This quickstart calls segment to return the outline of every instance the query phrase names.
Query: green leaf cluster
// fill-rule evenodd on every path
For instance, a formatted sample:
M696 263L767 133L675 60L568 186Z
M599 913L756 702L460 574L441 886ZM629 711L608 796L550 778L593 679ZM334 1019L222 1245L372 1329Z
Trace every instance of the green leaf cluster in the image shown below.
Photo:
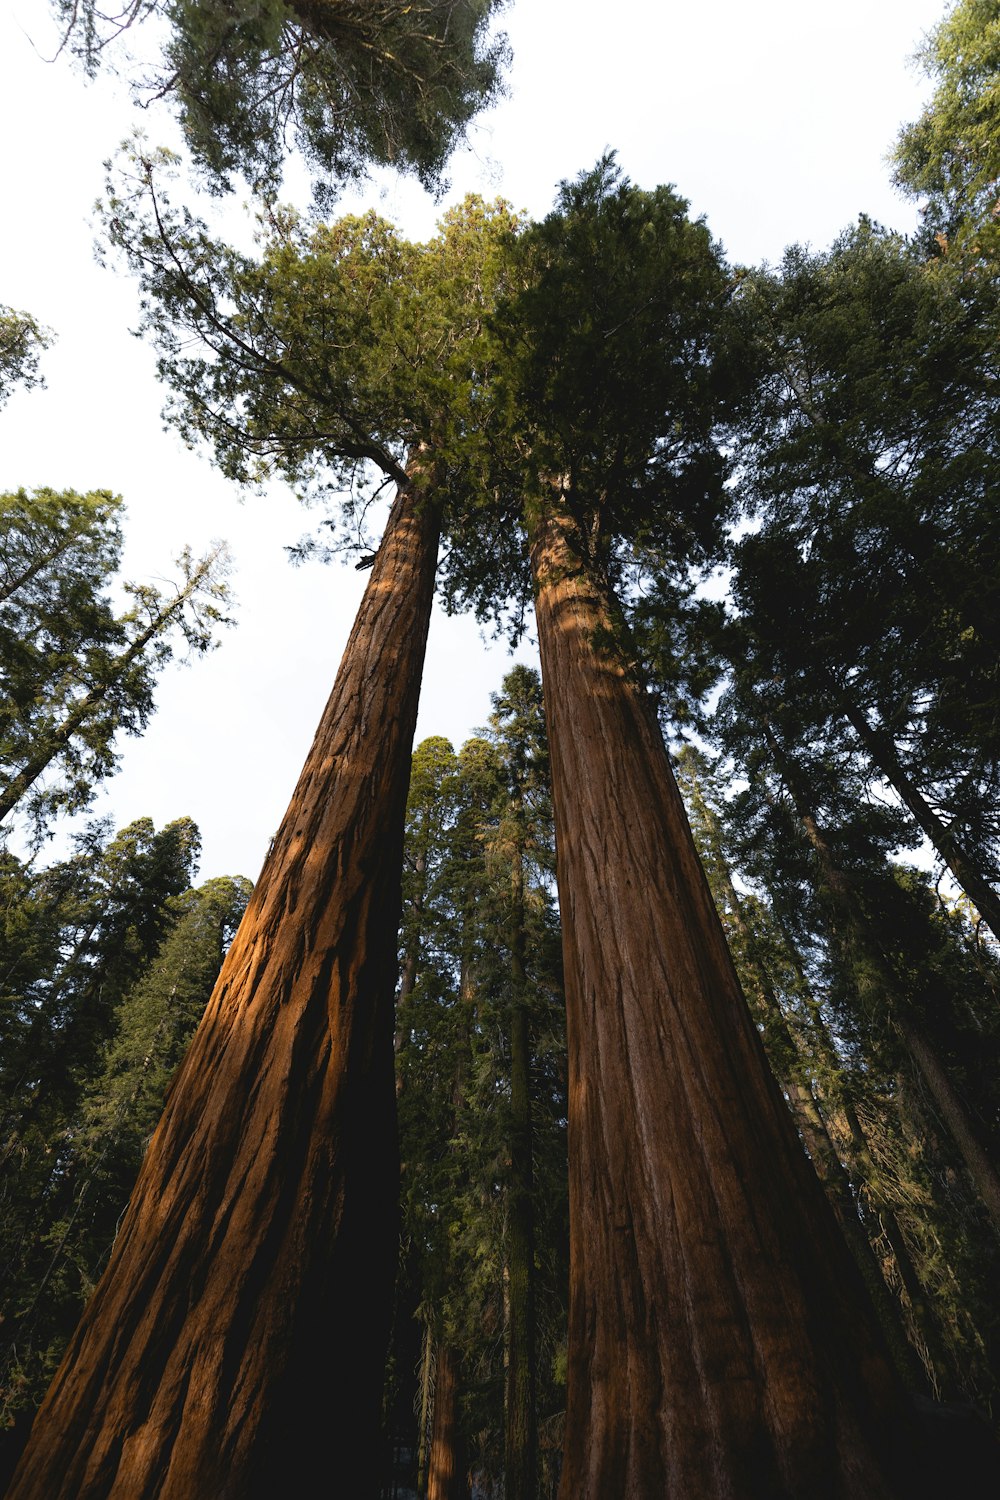
M6 402L15 386L22 385L29 389L42 383L38 368L39 355L50 345L52 335L29 314L0 304L0 407Z
M218 546L204 559L180 556L181 577L169 590L119 581L123 501L103 490L84 494L43 489L0 494L0 818L17 811L41 837L48 817L57 810L74 811L88 805L96 784L116 766L115 736L141 732L152 710L155 675L172 656L178 634L192 651L210 649L218 626L227 622L226 552ZM114 596L119 589L126 594L126 608Z
M894 155L895 183L910 195L924 200L924 217L929 230L947 240L955 236L976 241L981 249L995 255L1000 243L1000 4L997 0L958 0L926 39L918 55L923 70L935 83L934 93L919 118L901 132Z
M167 27L161 64L137 92L174 100L190 151L215 188L227 187L234 172L271 191L279 184L284 156L292 146L300 148L322 185L335 186L377 164L415 171L427 187L439 187L445 159L473 116L497 95L508 56L507 40L490 29L501 0L344 0L127 0L123 6L106 11L99 0L52 0L68 45L93 73L107 47L130 28L149 20Z

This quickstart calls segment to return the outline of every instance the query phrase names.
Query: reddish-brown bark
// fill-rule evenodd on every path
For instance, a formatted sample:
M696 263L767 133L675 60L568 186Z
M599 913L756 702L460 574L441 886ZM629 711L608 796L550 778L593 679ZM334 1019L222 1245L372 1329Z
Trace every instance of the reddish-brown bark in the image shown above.
M571 1263L567 1425L562 1500L748 1500L752 1497L873 1500L921 1493L911 1464L909 1415L862 1287L772 1078L734 972L653 715L621 648L618 615L595 571L580 564L569 525L554 506L532 519L532 560L552 770L568 1016Z
M459 1417L458 1361L454 1351L443 1339L438 1346L436 1366L431 1444L428 1468L427 1500L468 1500L469 1484Z
M412 742L436 565L438 521L405 485L395 503L333 690L299 782L205 1015L169 1096L105 1275L58 1372L10 1491L12 1500L272 1500L277 1494L361 1497L370 1489L396 1249L397 1156L393 1076L393 1000L404 818Z

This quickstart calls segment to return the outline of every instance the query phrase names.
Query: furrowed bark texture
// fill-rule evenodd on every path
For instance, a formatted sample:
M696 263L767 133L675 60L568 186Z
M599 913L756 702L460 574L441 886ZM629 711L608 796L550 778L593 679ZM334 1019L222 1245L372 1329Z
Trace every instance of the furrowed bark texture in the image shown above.
M277 1494L358 1498L370 1492L396 1252L397 1156L393 1075L393 1001L404 819L413 733L436 566L437 524L429 504L418 507L406 486L397 497L332 693L292 800L149 1149L110 1263L50 1390L9 1495L19 1500L273 1500Z
M574 555L569 525L552 509L533 523L532 562L552 770L568 1016L571 1255L567 1424L561 1500L755 1500L910 1499L922 1489L910 1466L910 1418L861 1283L769 1072L735 975L653 715L621 652L617 611L602 585Z
M427 1500L468 1500L469 1485L459 1418L458 1360L454 1350L442 1339L438 1346L435 1381L431 1444L428 1468Z

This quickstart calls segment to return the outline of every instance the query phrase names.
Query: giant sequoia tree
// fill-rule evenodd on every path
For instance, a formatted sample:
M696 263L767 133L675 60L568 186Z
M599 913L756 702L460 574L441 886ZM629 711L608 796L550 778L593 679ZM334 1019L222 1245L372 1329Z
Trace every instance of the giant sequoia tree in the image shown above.
M151 229L116 204L115 230L144 267L182 417L213 440L225 469L242 474L265 458L291 478L364 479L374 470L398 489L337 681L295 794L146 1159L114 1256L43 1407L13 1495L208 1494L225 1480L235 1495L268 1495L291 1475L307 1490L335 1447L339 1492L353 1497L370 1486L395 1253L396 1146L392 1070L392 1014L402 837L413 727L433 591L442 500L467 494L492 426L467 417L484 356L481 310L499 270L495 241L509 229L508 215L471 203L427 246L407 245L372 215L309 232L281 216L259 261L213 246L189 220L168 235L163 201L153 198ZM210 351L195 358L183 341L185 319Z
M563 194L558 211L524 242L535 263L528 290L507 322L528 449L538 478L527 507L552 767L569 1030L571 1257L568 1409L562 1492L566 1497L695 1493L702 1495L909 1495L919 1491L910 1426L871 1311L769 1071L726 949L614 591L635 546L656 547L680 576L710 542L723 510L714 423L718 422L726 274L703 226L691 223L671 192L637 193L606 165Z

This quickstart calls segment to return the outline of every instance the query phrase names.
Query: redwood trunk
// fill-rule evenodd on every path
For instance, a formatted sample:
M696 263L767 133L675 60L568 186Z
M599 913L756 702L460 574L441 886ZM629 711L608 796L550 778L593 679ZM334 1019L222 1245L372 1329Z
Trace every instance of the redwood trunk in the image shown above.
M438 522L405 485L396 500L333 690L299 782L204 1017L170 1093L105 1275L57 1374L9 1495L18 1500L271 1500L279 1494L357 1499L371 1490L396 1250L397 1155L393 1079L393 1001L404 819L413 732L435 574Z
M443 1339L438 1347L435 1381L431 1446L428 1470L427 1500L468 1500L469 1486L460 1426L458 1402L459 1392L457 1355Z
M735 975L653 715L621 648L618 614L598 577L573 553L568 525L551 511L534 526L532 557L553 785L568 1010L571 1261L566 1444L561 1493L563 1500L753 1500L789 1497L865 1500L922 1493L909 1456L911 1425L869 1303L768 1068Z

